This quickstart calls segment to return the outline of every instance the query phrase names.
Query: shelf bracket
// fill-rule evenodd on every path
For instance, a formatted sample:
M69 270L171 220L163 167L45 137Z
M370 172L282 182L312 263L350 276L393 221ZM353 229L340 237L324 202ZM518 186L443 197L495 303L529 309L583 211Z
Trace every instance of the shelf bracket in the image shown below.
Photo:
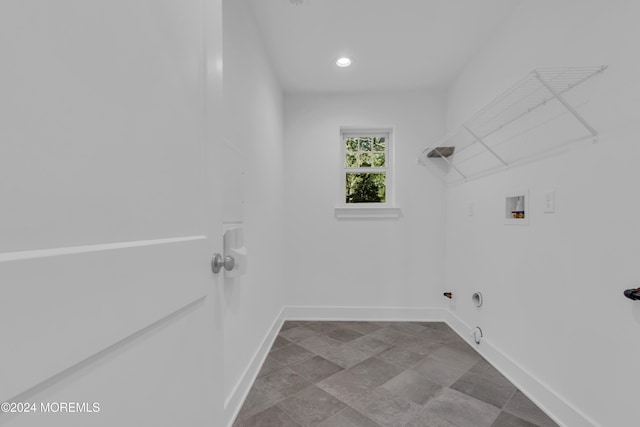
M462 176L465 182L467 181L467 176L459 169L446 157L441 155L436 157L442 159L452 168L459 174ZM426 148L428 149L423 150L423 154L428 151L432 149L430 148Z
M479 142L481 144L497 159L502 163L505 168L509 167L507 162L506 162L492 149L477 135L466 126L464 124L462 127L473 137L475 141Z
M594 138L594 142L597 142L598 133L596 129L591 126L577 111L572 105L545 80L541 76L537 71L534 71L534 74L537 79L552 95L556 99L587 129L590 132Z
M467 176L458 169L448 158L441 156L440 158L444 159L452 168L462 176L465 181L467 181Z

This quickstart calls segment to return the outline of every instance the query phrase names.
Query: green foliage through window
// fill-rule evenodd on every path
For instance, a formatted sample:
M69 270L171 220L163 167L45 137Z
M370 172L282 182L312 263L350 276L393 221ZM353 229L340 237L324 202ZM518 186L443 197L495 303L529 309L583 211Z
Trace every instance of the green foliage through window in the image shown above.
M344 139L345 149L345 200L347 204L358 203L385 203L387 179L386 173L387 163L387 142L385 136L348 136Z
M386 137L349 137L345 139L346 155L345 165L347 168L366 167L386 167Z
M346 203L384 203L386 200L386 174L378 173L346 173Z

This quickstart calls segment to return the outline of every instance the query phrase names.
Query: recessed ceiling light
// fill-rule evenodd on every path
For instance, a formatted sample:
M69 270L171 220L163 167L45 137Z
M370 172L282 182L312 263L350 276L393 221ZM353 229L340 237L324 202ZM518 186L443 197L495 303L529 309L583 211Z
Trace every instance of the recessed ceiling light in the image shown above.
M336 62L336 65L339 67L347 67L351 65L351 61L350 59L346 57L341 57L343 58L339 58Z

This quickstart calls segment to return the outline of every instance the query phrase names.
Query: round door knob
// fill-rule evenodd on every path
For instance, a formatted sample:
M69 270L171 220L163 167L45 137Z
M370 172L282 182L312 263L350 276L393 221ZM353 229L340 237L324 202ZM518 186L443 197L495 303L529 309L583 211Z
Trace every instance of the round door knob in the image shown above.
M213 273L219 273L223 268L228 271L232 271L235 265L235 260L232 256L227 256L223 257L220 253L215 253L211 261L211 266Z

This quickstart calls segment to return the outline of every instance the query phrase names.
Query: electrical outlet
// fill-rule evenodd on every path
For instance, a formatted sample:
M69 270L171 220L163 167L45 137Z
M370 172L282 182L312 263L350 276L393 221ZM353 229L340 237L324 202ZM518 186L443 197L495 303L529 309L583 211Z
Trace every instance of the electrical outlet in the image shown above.
M471 201L468 205L468 216L474 216L474 203L472 202Z

